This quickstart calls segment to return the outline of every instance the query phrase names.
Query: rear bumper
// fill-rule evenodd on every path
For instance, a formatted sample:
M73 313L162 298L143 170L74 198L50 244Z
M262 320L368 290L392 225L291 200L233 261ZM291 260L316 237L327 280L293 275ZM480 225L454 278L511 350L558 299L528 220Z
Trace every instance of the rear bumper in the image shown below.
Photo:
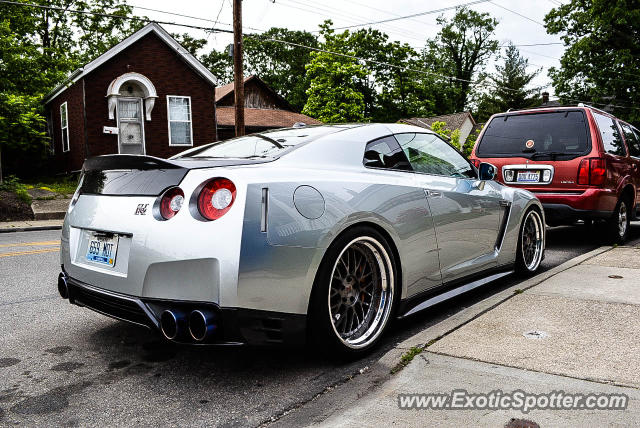
M187 311L204 308L216 313L219 323L216 335L204 345L302 345L306 338L306 315L275 312L241 308L225 308L209 302L197 302L144 298L127 295L99 288L70 277L63 271L62 275L66 279L69 303L87 308L107 316L141 326L160 334L160 315L166 309L179 309ZM193 343L186 341L177 341L181 343Z
M604 189L598 189L595 188L573 193L554 193L536 192L536 190L531 190L536 195L543 205L546 217L549 223L570 222L580 219L602 219L610 217L614 212L618 197L615 191Z
M553 224L572 223L579 219L585 220L586 219L608 219L612 214L612 212L608 211L580 210L564 204L542 204L545 211L545 215L547 222Z

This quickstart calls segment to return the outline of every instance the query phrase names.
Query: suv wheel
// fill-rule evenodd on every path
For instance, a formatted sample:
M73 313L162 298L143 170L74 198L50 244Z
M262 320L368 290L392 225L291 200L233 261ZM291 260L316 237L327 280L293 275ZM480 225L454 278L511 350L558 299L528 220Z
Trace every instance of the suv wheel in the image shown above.
M608 235L613 244L620 244L625 242L627 238L630 225L630 219L631 213L629 209L629 201L623 198L618 203L614 212L613 216L609 219L608 224L609 228Z

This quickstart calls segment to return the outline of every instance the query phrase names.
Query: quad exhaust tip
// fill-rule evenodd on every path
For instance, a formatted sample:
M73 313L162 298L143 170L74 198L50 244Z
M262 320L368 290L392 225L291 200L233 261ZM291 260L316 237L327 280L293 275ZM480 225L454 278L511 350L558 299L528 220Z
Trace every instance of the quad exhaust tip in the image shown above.
M63 299L68 299L69 295L68 285L67 282L66 276L62 271L59 275L58 280L58 291L60 295Z
M207 310L193 310L189 316L189 331L192 338L199 342L205 341L211 338L217 329L216 318L214 312Z
M160 322L161 330L163 334L167 339L172 340L179 338L182 334L184 330L184 325L186 320L183 312L175 310L166 310L162 312Z

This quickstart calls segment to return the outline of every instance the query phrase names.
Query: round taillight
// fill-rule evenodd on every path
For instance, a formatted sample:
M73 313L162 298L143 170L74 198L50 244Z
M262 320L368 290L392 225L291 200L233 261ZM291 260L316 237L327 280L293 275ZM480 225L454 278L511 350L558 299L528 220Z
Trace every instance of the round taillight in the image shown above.
M160 213L163 219L167 220L175 216L180 210L184 202L184 193L179 187L175 187L166 191L163 195L160 202Z
M231 180L224 178L215 178L204 185L198 197L198 210L203 217L208 220L216 220L225 214L232 207L236 194L236 188Z

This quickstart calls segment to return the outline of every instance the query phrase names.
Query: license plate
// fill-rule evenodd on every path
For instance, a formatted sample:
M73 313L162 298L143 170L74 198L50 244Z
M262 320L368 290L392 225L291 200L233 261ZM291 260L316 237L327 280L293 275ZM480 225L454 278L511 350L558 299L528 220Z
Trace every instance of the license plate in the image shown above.
M100 234L93 233L89 235L87 249L86 260L96 263L102 264L111 267L115 265L118 243L118 235L107 236Z
M528 171L526 172L518 172L517 177L517 182L524 183L535 183L539 182L540 175L540 171L530 172L532 171Z

